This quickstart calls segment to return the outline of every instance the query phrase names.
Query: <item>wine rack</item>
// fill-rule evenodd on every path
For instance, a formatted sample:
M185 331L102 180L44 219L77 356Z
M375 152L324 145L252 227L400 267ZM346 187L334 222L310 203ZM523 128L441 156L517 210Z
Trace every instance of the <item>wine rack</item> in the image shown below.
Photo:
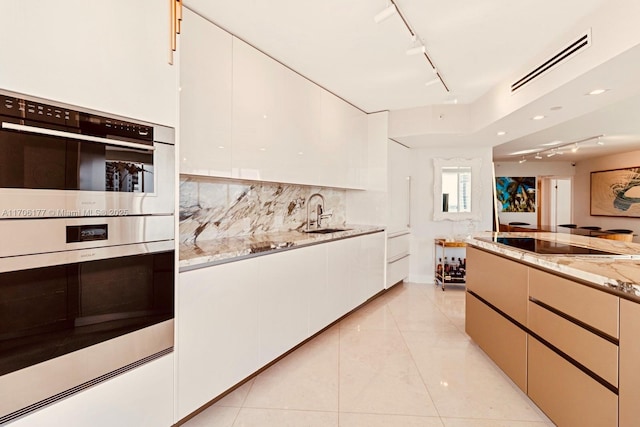
M466 243L463 241L453 241L437 237L434 241L435 247L434 251L435 285L441 284L443 292L447 284L452 284L465 285L466 281Z

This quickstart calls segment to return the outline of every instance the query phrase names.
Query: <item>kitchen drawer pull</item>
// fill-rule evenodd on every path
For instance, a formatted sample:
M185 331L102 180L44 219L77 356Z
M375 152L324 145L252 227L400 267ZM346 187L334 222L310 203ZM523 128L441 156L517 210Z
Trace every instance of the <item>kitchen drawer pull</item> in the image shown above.
M2 122L2 128L7 129L31 133L67 138L71 139L87 141L119 146L129 148L150 151L155 150L155 147L148 145L124 141L86 135L78 134L67 132L36 127L5 122Z
M401 254L393 258L387 260L387 264L391 264L406 258L410 256L410 253L403 253L405 254Z

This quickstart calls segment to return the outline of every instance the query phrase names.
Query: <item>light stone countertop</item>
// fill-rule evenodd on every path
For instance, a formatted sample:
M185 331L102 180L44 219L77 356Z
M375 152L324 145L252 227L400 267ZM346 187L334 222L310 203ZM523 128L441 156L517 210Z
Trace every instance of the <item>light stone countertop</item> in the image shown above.
M625 298L640 302L640 244L620 241L560 233L538 232L527 232L493 233L487 232L475 235L467 240L467 244L483 249L536 266L548 271L562 274L579 280L584 281ZM615 253L613 256L569 255L543 255L493 242L478 239L490 239L497 237L527 237Z
M291 249L384 231L384 227L361 225L346 225L335 228L343 228L347 230L324 234L290 231L267 233L237 237L200 241L193 243L181 243L179 247L179 266L181 272L268 254L284 250Z

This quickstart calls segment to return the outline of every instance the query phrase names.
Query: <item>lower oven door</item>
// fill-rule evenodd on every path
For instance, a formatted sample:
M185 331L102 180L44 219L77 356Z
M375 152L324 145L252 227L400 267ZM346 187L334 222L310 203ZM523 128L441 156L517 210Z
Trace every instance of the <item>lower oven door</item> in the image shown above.
M5 417L60 393L65 393L88 382L135 364L157 354L163 354L173 349L174 285L174 250L165 251L34 268L0 273L0 425Z

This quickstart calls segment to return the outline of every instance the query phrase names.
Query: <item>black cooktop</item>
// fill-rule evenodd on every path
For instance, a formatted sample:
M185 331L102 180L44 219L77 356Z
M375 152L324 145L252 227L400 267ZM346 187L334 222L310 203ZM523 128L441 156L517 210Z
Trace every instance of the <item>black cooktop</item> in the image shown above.
M601 255L603 256L620 255L615 253L586 248L558 242L554 242L524 237L497 237L495 238L481 238L481 240L498 243L524 250L541 254L572 255Z

